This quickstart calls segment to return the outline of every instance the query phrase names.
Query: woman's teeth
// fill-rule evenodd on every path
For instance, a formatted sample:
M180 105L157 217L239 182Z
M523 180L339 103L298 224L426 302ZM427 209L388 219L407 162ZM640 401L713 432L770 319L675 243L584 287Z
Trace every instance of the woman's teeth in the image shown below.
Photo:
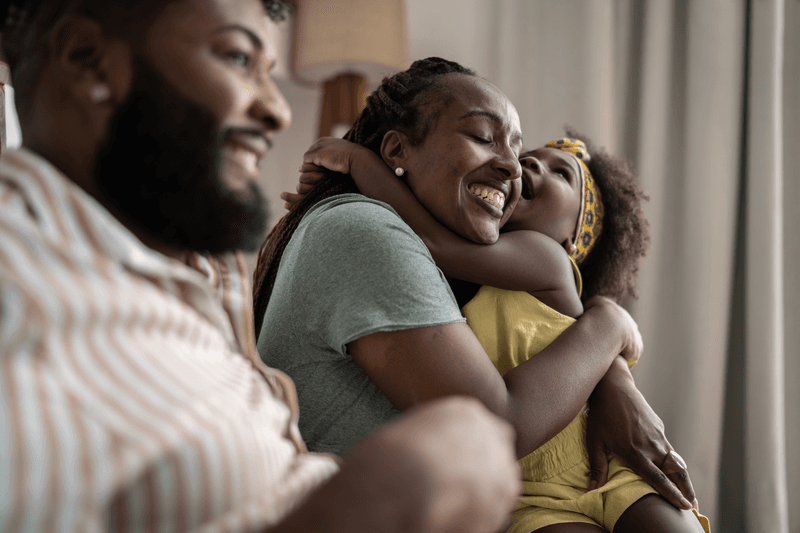
M469 186L470 193L480 198L494 206L500 209L504 208L505 196L502 192L488 186L479 184L473 184Z

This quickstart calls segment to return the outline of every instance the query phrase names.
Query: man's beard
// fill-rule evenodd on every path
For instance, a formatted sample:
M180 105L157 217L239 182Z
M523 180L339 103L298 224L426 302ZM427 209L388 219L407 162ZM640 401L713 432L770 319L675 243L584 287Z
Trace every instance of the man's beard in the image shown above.
M110 122L108 138L100 147L95 163L94 176L100 193L116 210L145 235L162 243L184 249L217 254L234 250L256 251L264 237L268 215L265 200L258 186L252 183L246 193L235 193L226 186L222 177L222 147L233 130L222 130L209 111L177 94L167 81L140 60L129 97L116 111Z

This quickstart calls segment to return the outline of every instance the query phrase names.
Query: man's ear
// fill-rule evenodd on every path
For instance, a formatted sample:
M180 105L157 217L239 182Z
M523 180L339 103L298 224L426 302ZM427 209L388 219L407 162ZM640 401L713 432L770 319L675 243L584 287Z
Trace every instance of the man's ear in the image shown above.
M405 172L407 169L406 163L408 154L408 148L410 144L408 137L402 132L395 130L390 130L384 135L380 149L380 154L384 162L392 169L402 168Z
M101 105L121 101L127 92L132 78L132 67L130 49L126 44L117 39L112 39L107 36L98 22L90 18L80 16L70 15L59 22L51 33L48 44L51 61L58 69L64 81L65 88L78 100L91 105Z

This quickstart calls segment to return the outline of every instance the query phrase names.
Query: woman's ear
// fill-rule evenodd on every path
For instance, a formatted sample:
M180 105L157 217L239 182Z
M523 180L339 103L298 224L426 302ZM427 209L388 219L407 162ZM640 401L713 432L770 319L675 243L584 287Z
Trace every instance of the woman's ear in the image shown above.
M380 149L380 154L384 162L393 170L401 168L405 171L407 167L406 163L408 154L409 138L403 133L396 130L390 130L384 135Z
M48 42L50 55L62 78L64 87L81 105L87 109L121 101L127 92L132 78L132 65L129 47L119 40L108 38L98 22L90 18L72 15L66 17L58 23L51 34Z

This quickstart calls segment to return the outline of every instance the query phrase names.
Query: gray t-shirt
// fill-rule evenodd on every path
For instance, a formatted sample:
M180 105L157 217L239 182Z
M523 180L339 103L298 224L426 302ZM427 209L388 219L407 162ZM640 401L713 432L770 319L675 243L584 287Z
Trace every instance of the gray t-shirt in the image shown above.
M344 194L322 201L305 215L284 252L258 342L258 350L265 364L288 374L296 383L300 406L300 431L310 450L342 454L373 429L398 417L400 413L349 355L345 345L359 338L377 332L409 329L464 321L450 288L422 241L389 205L355 194Z

